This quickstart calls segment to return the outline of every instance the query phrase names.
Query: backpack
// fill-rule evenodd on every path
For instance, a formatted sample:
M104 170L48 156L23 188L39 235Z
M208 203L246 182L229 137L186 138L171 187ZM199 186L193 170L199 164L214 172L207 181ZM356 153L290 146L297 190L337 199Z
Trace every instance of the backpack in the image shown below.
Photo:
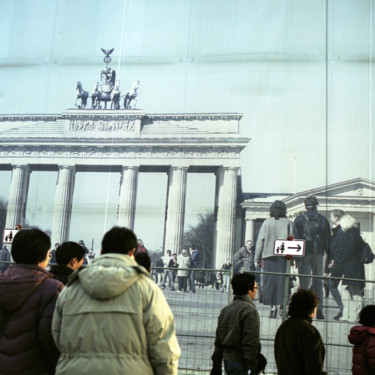
M368 243L364 242L363 243L363 244L360 255L360 261L365 264L371 264L373 261L375 256L371 249L371 248Z
M305 223L303 231L303 236L306 241L306 250L308 251L309 250L314 252L312 253L317 253L319 249L320 237L320 225L318 219L320 215L320 214L317 215L310 219L307 215L303 214L306 220Z

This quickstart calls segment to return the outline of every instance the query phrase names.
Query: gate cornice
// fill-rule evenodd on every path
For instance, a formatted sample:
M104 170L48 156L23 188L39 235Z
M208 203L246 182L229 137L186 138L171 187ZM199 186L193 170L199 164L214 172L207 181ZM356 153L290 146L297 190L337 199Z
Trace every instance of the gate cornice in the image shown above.
M14 163L48 165L68 162L78 165L106 165L110 164L129 165L179 165L183 159L190 165L195 166L203 165L214 166L239 167L239 155L251 139L240 137L238 124L243 114L233 113L147 114L141 111L69 110L59 115L0 115L0 163L9 165Z

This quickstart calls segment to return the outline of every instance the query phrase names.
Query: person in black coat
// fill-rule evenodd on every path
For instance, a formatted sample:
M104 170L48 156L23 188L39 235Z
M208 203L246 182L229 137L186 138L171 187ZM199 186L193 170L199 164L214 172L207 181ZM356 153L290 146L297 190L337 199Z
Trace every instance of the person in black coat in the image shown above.
M278 329L275 338L274 348L275 358L279 375L327 375L323 370L323 366L325 355L325 348L320 333L311 323L317 312L319 303L319 299L315 293L311 290L300 290L293 294L290 301L288 313L290 318L283 322Z
M355 322L362 307L363 299L363 291L365 284L365 275L364 266L360 259L361 250L364 244L358 228L355 224L355 219L341 210L333 210L331 213L331 222L337 226L333 228L333 236L330 243L329 258L328 268L332 276L343 278L342 284L344 288L342 292L342 296L339 299L339 293L337 287L339 280L331 280L329 284L331 293L340 308L340 313L334 318L337 320ZM358 279L362 281L346 280L348 279Z

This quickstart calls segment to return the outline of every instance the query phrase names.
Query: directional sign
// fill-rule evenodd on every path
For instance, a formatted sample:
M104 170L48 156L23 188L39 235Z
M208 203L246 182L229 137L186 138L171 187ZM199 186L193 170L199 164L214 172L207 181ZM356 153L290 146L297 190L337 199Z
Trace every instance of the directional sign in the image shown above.
M11 229L5 228L3 232L3 238L2 240L3 244L12 244L13 239L15 235L19 230L17 229Z
M274 255L283 256L289 255L303 257L305 254L305 240L284 240L278 239L274 241L274 246L273 253Z

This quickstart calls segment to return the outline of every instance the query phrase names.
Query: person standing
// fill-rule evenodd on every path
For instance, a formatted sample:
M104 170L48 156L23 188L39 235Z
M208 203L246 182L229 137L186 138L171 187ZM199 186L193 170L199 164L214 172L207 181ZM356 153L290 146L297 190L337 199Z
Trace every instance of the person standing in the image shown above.
M295 218L295 223L298 233L298 238L306 240L305 255L296 261L299 274L317 276L323 276L323 255L328 253L330 234L330 227L327 218L317 211L318 201L315 196L309 196L304 201L306 211ZM317 314L317 319L324 319L323 308L323 278L312 277L311 289L316 293L321 302ZM300 287L303 289L310 289L310 277L299 277L300 281Z
M58 246L56 250L56 260L57 264L51 267L50 271L54 276L54 278L62 282L64 285L68 283L69 276L76 270L80 268L83 264L84 259L85 251L77 242L68 241Z
M2 273L6 271L9 268L10 264L4 262L10 262L11 259L9 251L5 245L4 245L0 251L0 273Z
M326 375L323 369L325 354L324 343L318 330L312 325L312 321L316 314L319 303L319 299L315 293L311 290L300 290L293 294L290 301L288 313L290 317L282 323L278 329L275 337L274 350L276 363L279 375Z
M14 237L11 250L11 255L15 262L0 277L0 320L3 332L0 336L0 374L53 374L59 355L53 340L51 330L51 323L56 301L63 287L62 283L57 280L53 279L53 275L46 270L48 264L51 245L50 238L43 232L37 229L20 229Z
M164 268L163 280L162 283L161 288L164 289L165 289L166 283L166 279L168 275L168 279L169 287L171 290L175 290L173 278L173 274L172 270L169 269L169 266L170 262L173 258L171 250L167 250L167 254L162 257Z
M56 252L57 248L60 244L59 243L55 243L55 245L54 249L51 250L50 253L49 266L52 267L52 265L56 264Z
M174 317L162 292L152 279L144 267L138 265L133 257L137 247L137 238L131 230L121 227L114 227L103 236L101 254L87 267L76 271L58 299L52 324L52 331L55 342L61 353L56 368L56 375L72 375L86 373L92 375L101 375L105 373L114 375L131 374L151 375L155 374L176 375L181 351L176 338Z
M80 239L79 244L84 250L85 251L83 264L86 265L88 264L87 255L88 257L89 251L85 244L83 240L81 240Z
M234 296L232 303L221 310L218 320L214 351L212 356L213 366L211 371L211 375L221 374L222 361L224 360L224 367L227 375L247 375L250 369L252 375L260 372L258 360L261 349L261 345L259 336L260 332L260 324L259 315L253 301L258 287L254 275L247 273L243 273L234 275L231 282Z
M331 213L331 222L337 226L333 228L333 236L330 243L329 252L329 261L328 268L331 272L331 276L338 277L343 277L342 283L343 287L342 294L342 299L337 288L340 280L329 280L329 286L333 297L340 308L339 314L334 317L337 320L353 322L357 321L358 314L362 307L363 301L363 291L365 284L365 273L364 266L360 259L361 250L364 244L358 228L355 224L355 219L341 210L333 210ZM354 281L345 279L359 279L364 281Z
M348 338L349 342L354 345L353 349L352 366L352 375L368 375L375 374L375 305L367 305L359 312L359 323L362 324L351 328Z
M177 271L178 268L177 255L176 253L173 253L172 258L169 263L170 270L170 274L172 278L173 282L173 285L176 281Z
M189 273L188 267L189 269L190 265L190 258L188 253L186 249L183 249L180 255L179 254L177 259L178 267L177 273L178 287L178 291L180 292L185 291L183 292L187 293L187 281Z
M290 236L296 239L297 233L296 228L292 221L286 219L286 206L284 202L277 200L272 203L270 210L270 218L266 219L263 223L260 230L257 241L255 255L255 262L259 265L262 259L264 272L277 273L285 273L286 269L286 258L282 256L273 255L274 243L275 239L286 239ZM282 306L284 298L284 292L285 276L269 274L264 274L263 277L262 303L271 306L270 314L270 318L277 318L277 305ZM282 308L280 307L280 315L282 315Z
M190 289L191 293L196 293L195 276L196 268L198 268L200 260L200 254L199 250L194 246L196 245L192 245L189 249L190 253L190 268L191 268L189 276L190 285Z
M148 250L145 248L143 240L139 239L138 238L138 243L137 247L136 254L139 253L147 253L148 255Z
M223 293L225 291L229 292L230 282L230 271L232 267L232 265L230 261L230 258L227 258L226 262L222 265L221 270L225 271L222 274L223 280L222 285L222 289Z
M255 248L254 248L251 240L247 240L244 246L240 248L240 250L235 254L233 259L234 261L234 274L241 272L241 269L243 272L247 272L254 271L256 268L254 262L255 252Z

